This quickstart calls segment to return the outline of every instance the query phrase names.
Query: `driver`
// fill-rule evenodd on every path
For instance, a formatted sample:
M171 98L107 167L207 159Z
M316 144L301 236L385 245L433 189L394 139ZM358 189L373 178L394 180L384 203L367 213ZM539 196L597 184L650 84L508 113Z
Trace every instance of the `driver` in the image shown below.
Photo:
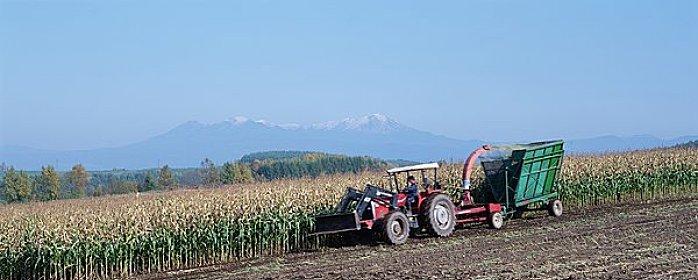
M418 194L418 186L416 182L416 180L414 176L408 176L407 181L407 185L404 191L407 195L408 209L411 209L417 198Z

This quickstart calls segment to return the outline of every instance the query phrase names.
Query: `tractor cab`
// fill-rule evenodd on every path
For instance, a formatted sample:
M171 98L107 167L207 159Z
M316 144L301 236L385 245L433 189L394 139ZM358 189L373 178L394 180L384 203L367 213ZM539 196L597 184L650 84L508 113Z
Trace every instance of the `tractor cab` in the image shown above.
M421 207L424 200L433 193L440 192L441 187L438 181L438 173L439 163L425 163L427 164L422 164L407 166L393 168L386 171L390 182L389 184L390 191L398 194L397 207L407 208L407 195L405 191L407 184L407 179L409 176L413 176L417 179L419 190L418 197L410 210L414 213L419 213L418 209Z
M441 188L438 182L438 175L437 171L439 167L439 163L427 163L425 164L421 164L394 168L387 170L390 182L390 187L391 191L398 193L406 186L406 180L410 175L415 176L412 174L418 174L420 179L421 187L426 191L432 192Z

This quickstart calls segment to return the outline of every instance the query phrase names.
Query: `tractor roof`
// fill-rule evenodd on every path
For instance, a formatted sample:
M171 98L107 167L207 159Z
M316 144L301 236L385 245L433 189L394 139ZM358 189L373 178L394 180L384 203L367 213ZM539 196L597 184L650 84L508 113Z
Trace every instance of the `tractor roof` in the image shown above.
M421 164L409 166L400 167L394 168L387 170L388 173L396 173L401 172L414 171L432 169L438 169L440 164L436 163L427 163L425 164Z

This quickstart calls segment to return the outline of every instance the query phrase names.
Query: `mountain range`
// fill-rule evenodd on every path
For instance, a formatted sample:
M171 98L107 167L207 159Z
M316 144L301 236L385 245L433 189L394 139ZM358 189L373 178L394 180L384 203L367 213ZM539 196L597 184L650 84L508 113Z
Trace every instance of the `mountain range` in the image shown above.
M174 167L187 167L198 166L200 161L207 157L218 163L235 160L248 153L261 151L284 150L318 151L351 155L366 155L386 159L402 159L416 161L445 160L462 160L474 148L486 142L479 140L462 140L439 135L409 127L381 114L373 114L364 116L309 125L279 124L239 117L212 124L205 124L197 122L186 122L164 133L148 139L121 147L65 151L46 150L17 146L0 146L0 161L20 169L35 170L50 163L60 170L66 170L76 163L81 163L91 170L106 170L116 168L133 169L148 168L167 164ZM586 153L640 149L673 145L698 139L698 136L687 136L671 139L663 139L647 135L626 137L608 136L566 141L566 151Z

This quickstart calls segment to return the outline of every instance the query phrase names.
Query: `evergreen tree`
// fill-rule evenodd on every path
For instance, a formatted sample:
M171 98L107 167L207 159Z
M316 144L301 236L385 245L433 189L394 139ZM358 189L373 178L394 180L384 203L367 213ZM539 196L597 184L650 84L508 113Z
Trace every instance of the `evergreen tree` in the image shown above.
M37 182L36 194L37 198L43 201L54 200L58 199L60 195L61 190L61 186L60 177L57 171L50 165L44 167L42 165L42 171L38 178Z
M84 166L80 164L75 164L72 168L68 175L68 183L70 184L74 196L80 198L85 196L85 191L90 179L90 174L85 170Z
M176 183L173 177L172 171L171 170L168 165L164 165L160 170L158 176L158 187L162 189L166 189L171 190L175 187Z
M253 174L252 170L249 165L242 163L238 162L238 163L227 162L222 165L220 173L221 173L221 183L224 184L247 183L253 181Z
M235 183L235 167L233 163L229 162L226 162L222 165L221 170L221 183L224 184L231 184Z
M5 175L3 186L5 193L5 198L7 202L26 202L30 200L32 195L33 187L33 183L31 179L27 173L23 171L16 172L13 167L9 167Z
M220 183L220 179L219 172L213 161L208 158L206 158L201 162L200 175L203 184L207 186L216 186Z
M153 176L150 171L147 171L147 172L140 186L139 191L144 192L155 190L158 188L157 184Z

